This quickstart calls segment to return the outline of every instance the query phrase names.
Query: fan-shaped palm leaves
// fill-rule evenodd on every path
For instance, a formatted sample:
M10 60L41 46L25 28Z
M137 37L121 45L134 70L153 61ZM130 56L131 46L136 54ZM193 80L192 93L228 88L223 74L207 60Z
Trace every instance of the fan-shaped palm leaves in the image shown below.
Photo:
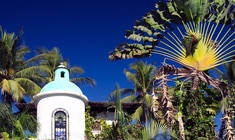
M191 68L197 71L204 71L215 67L223 64L229 62L234 55L234 32L231 28L225 27L225 25L221 26L215 23L204 21L198 25L190 22L184 25L184 29L177 28L179 32L171 32L166 35L165 40L159 42L165 45L164 47L156 46L156 50L153 52L165 56L168 58L181 64L186 67Z
M152 10L143 17L141 21L136 21L135 25L132 31L128 30L126 33L126 39L136 41L133 43L123 43L116 47L114 51L110 52L109 59L112 60L116 60L130 58L137 58L150 56L154 52L156 48L155 47L159 42L165 35L170 30L177 30L178 25L183 24L185 25L189 23L193 24L199 27L199 25L205 21L212 23L230 25L234 26L234 21L233 19L235 11L234 10L234 3L232 0L214 1L204 0L206 1L200 0L183 0L185 1L178 0L174 0L164 1L162 0L156 3L156 9Z

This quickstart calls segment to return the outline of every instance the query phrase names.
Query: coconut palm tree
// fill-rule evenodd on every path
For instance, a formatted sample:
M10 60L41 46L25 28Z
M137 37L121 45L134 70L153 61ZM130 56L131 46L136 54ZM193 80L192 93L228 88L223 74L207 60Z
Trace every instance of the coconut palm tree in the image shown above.
M133 85L133 93L135 94L126 97L125 99L130 98L128 99L132 99L132 102L138 102L142 104L140 107L138 107L133 115L133 119L135 119L147 126L148 123L151 119L151 113L149 112L151 104L151 96L150 94L152 90L153 85L152 83L154 79L154 74L156 70L156 67L152 64L148 64L141 61L130 64L130 69L125 69L124 72L127 78Z
M131 64L129 69L124 69L124 73L125 73L127 79L133 84L133 88L124 88L118 89L118 93L115 89L114 91L110 93L109 101L116 101L118 97L117 93L122 95L121 96L121 102L137 102L143 104L143 105L139 107L133 115L133 119L135 119L142 123L144 122L144 124L147 123L148 110L150 106L151 101L151 97L150 95L153 86L152 83L154 79L154 74L156 70L156 68L154 65L145 63L142 61L138 61L140 62L135 62ZM145 111L142 109L145 108ZM146 110L146 114L144 113Z
M15 35L15 33L8 33L5 31L0 30L1 31L0 48L0 54L2 58L1 57L0 64L0 78L1 94L2 92L4 98L3 102L9 104L13 101L19 101L23 98L23 94L35 94L39 92L40 88L32 79L33 79L33 75L32 75L36 69L32 67L30 69L24 58L25 56L29 51L28 47L21 43L20 36L21 38L22 31L20 31L18 35Z
M192 103L195 107L191 109L193 113L197 113L196 107L199 100L196 95L200 94L198 89L200 81L202 81L209 85L221 90L222 96L227 96L227 86L224 82L214 79L207 74L207 71L223 64L233 61L234 53L234 29L233 31L234 23L234 1L230 0L222 1L196 0L187 0L183 1L177 0L171 0L169 1L159 1L156 5L156 10L151 11L144 16L141 21L137 21L132 31L127 31L126 38L135 42L133 43L122 43L109 55L109 59L114 60L129 58L138 58L150 56L152 54L156 54L161 55L183 66L182 68L177 68L173 66L165 64L159 70L156 76L156 80L161 80L163 86L165 83L166 77L170 75L177 75L178 78L183 78L184 82L191 80L191 93ZM167 89L167 85L161 88ZM185 139L183 135L182 135L181 139ZM231 132L230 129L226 132Z
M128 69L124 69L124 72L128 80L132 83L134 87L134 91L140 95L138 96L144 96L152 91L152 83L154 79L155 78L153 78L156 71L156 67L152 64L146 64L148 63L141 61L140 61L130 64L130 68Z
M21 121L17 120L21 114L13 114L12 111L14 107L16 102L20 102L23 96L27 94L30 95L34 95L40 91L40 86L35 83L34 81L37 76L36 72L39 68L40 70L40 66L34 66L28 65L27 60L24 58L26 54L30 52L29 48L21 41L22 30L16 35L13 33L8 33L0 29L1 34L0 45L0 54L2 58L0 61L0 76L1 98L2 96L0 117L1 123L1 132L5 132L9 133L11 137L15 134L12 133L17 131L17 135L24 135L24 130L28 129L24 126L21 126ZM31 124L29 125L26 123L31 121L24 121L28 128L34 126ZM36 122L33 124L36 125Z
M148 127L159 122L162 121L162 117L166 119L166 121L160 123L163 125L169 125L173 123L174 111L174 110L173 106L171 102L169 93L164 92L162 93L166 93L165 95L158 99L161 105L158 104L163 112L164 115L158 115L157 120L153 120L155 114L152 113L151 110L152 107L151 104L153 100L152 96L151 96L153 89L155 78L156 67L152 64L148 64L143 62L144 61L138 61L140 62L135 62L131 64L129 69L125 69L124 71L128 80L132 83L134 88L133 89L127 88L118 89L118 92L115 89L110 95L110 99L114 99L115 101L118 96L117 93L120 93L122 95L121 102L137 102L142 104L141 106L137 108L134 114L132 114L132 119L137 121L144 126L146 130L150 128ZM154 90L159 91L158 89L154 89ZM166 123L166 122L170 122L171 123ZM157 133L156 131L155 134Z
M41 80L39 81L40 85L43 86L47 83L52 81L53 79L54 81L54 71L57 67L59 65L62 63L67 67L69 67L69 62L68 60L64 60L63 57L58 48L55 47L50 50L48 50L44 48L40 48L35 51L36 53L35 57L31 58L28 62L32 65L41 65L39 66L43 67L43 73L41 69L41 71L39 71L41 77L45 77L47 79L43 81ZM70 77L71 82L73 82L78 85L89 85L94 87L95 85L95 80L91 79L93 78L84 77L80 77L84 72L84 70L80 67L74 66L69 68L70 70Z

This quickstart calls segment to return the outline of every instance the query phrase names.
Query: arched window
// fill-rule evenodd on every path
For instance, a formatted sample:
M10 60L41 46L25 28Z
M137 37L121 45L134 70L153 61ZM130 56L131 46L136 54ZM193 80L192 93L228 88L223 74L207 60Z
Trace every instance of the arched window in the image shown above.
M64 111L60 110L58 111L56 111L54 115L54 139L57 140L67 140L67 126L68 128L67 123L68 125L67 121L68 121L67 115Z

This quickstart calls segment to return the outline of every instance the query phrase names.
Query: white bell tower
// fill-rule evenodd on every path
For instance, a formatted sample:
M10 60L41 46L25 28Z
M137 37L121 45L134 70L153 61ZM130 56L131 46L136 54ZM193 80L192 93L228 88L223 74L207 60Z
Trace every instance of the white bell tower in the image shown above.
M69 76L69 70L62 64L57 67L55 71L55 80L45 85L38 94L34 96L34 101L37 108L37 118L38 124L37 139L40 140L50 139L59 140L85 140L85 106L88 101L87 97L83 94L79 87L70 81Z

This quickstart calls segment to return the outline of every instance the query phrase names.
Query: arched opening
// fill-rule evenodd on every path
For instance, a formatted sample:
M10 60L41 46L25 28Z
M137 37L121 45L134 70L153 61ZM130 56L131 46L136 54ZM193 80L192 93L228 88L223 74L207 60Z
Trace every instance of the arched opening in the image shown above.
M66 73L62 71L61 74L61 78L64 78L65 74Z
M53 117L54 119L53 118L54 126L54 139L57 140L67 140L68 138L68 115L65 111L61 110L57 110L57 112L56 110Z

